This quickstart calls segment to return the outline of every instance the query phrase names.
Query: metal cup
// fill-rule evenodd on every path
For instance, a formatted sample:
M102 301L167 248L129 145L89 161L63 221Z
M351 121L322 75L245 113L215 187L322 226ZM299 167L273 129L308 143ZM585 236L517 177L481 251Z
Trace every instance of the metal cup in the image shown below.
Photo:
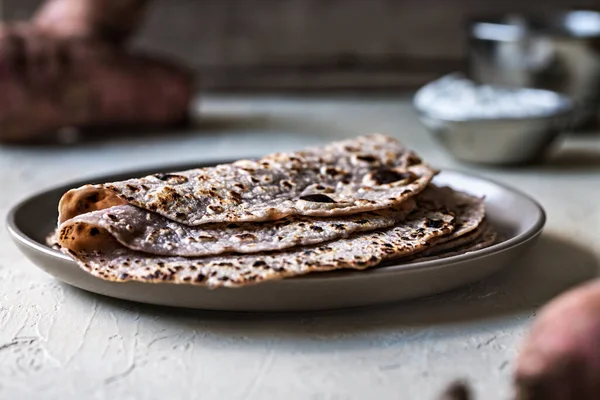
M480 83L545 89L565 94L575 100L577 107L575 117L575 125L580 126L596 119L600 106L600 12L581 10L546 16L535 17L520 15L509 15L493 18L472 20L468 25L469 76L475 81Z

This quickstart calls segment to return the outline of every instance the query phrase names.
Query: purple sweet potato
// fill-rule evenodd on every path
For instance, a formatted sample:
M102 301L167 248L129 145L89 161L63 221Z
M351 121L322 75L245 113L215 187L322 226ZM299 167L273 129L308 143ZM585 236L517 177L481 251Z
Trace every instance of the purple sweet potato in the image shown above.
M45 0L33 17L31 22L54 37L67 38L91 38L119 45L125 43L140 26L146 13L147 7L151 0Z
M105 43L88 40L59 40L48 36L31 26L25 24L0 28L0 141L27 141L55 131L63 127L116 127L125 126L164 127L178 124L185 120L193 90L193 79L191 74L183 68L163 60L141 55L132 55Z
M544 307L535 322L517 361L515 376L517 388L517 399L522 400L576 400L600 400L600 280L596 280L572 290L560 296Z

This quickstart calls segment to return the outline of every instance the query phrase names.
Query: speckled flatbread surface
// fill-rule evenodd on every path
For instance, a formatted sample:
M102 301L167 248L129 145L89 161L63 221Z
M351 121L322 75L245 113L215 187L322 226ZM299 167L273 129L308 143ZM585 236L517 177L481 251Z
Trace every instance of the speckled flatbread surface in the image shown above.
M407 261L414 262L422 262L436 260L461 255L483 249L492 246L498 242L498 234L491 227L487 227L477 234L475 240L467 240L463 241L459 238L445 243L438 248L438 246L434 246L414 257L407 259Z
M485 207L483 199L446 187L438 187L430 183L436 171L394 139L381 135L370 135L297 152L272 154L259 160L243 160L230 164L83 187L66 192L59 204L59 228L48 239L49 244L69 255L87 272L102 279L119 282L129 281L201 285L209 288L246 286L266 281L340 269L364 270L388 262L413 262L476 250L492 244L497 237L485 222Z
M311 272L320 272L346 268L360 270L375 266L385 260L396 257L411 255L426 248L434 239L449 234L453 231L456 218L450 210L422 207L396 227L354 235L346 239L341 239L313 246L307 246L276 252L239 255L233 254L210 257L169 257L153 256L128 249L115 242L113 248L105 248L99 251L77 253L63 246L62 250L73 257L83 269L95 276L112 281L138 281L151 283L162 282L196 284L212 288L221 287L239 287L266 281L302 275Z
M350 140L335 142L326 146L288 153L276 153L257 160L241 160L234 163L165 174L159 174L117 182L86 186L66 192L59 204L59 221L63 222L80 214L117 205L131 204L186 225L195 226L207 223L230 222L251 222L273 220L295 215L329 217L383 209L396 206L422 191L437 172L398 141L379 133Z
M408 199L403 204L391 208L350 215L325 218L319 217L293 216L274 221L239 223L216 223L197 226L187 226L131 205L123 205L95 211L77 216L63 223L60 228L60 240L63 246L78 250L95 245L97 240L111 240L105 236L110 234L121 244L130 249L150 254L188 257L214 255L230 252L249 253L280 250L296 246L310 245L347 237L356 232L362 232L391 227L402 221L415 207L414 199Z

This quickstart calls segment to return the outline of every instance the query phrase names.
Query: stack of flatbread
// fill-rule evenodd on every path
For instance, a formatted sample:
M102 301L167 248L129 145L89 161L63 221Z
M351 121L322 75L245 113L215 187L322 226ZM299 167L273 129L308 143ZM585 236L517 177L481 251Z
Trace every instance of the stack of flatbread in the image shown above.
M97 277L114 281L167 282L215 287L236 287L316 272L344 269L364 270L389 261L400 263L459 254L493 244L497 235L486 225L483 199L430 183L437 172L399 142L387 136L375 134L290 153L276 153L257 160L243 160L228 164L171 173L164 173L118 182L84 186L67 192L60 201L58 228L48 239L50 243L72 257L84 270Z

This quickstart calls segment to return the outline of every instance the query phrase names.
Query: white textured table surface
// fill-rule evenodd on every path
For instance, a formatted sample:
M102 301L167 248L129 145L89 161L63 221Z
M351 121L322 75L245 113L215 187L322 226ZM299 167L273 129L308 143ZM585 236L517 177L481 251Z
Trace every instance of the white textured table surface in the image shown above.
M406 98L309 99L219 97L206 99L201 106L207 117L196 132L148 137L115 137L107 141L51 148L0 147L0 212L3 222L10 205L35 191L74 179L143 166L254 155L296 148L375 131L394 134L438 166L470 170L517 187L538 199L548 211L548 224L541 241L529 255L505 271L472 286L434 298L360 310L294 315L241 315L158 308L99 297L63 285L28 262L11 242L5 229L0 230L0 399L271 399L435 399L446 382L459 377L473 381L479 399L508 399L513 358L538 307L566 288L596 275L600 261L600 135L571 137L556 160L544 166L510 170L476 169L454 163L417 122Z

